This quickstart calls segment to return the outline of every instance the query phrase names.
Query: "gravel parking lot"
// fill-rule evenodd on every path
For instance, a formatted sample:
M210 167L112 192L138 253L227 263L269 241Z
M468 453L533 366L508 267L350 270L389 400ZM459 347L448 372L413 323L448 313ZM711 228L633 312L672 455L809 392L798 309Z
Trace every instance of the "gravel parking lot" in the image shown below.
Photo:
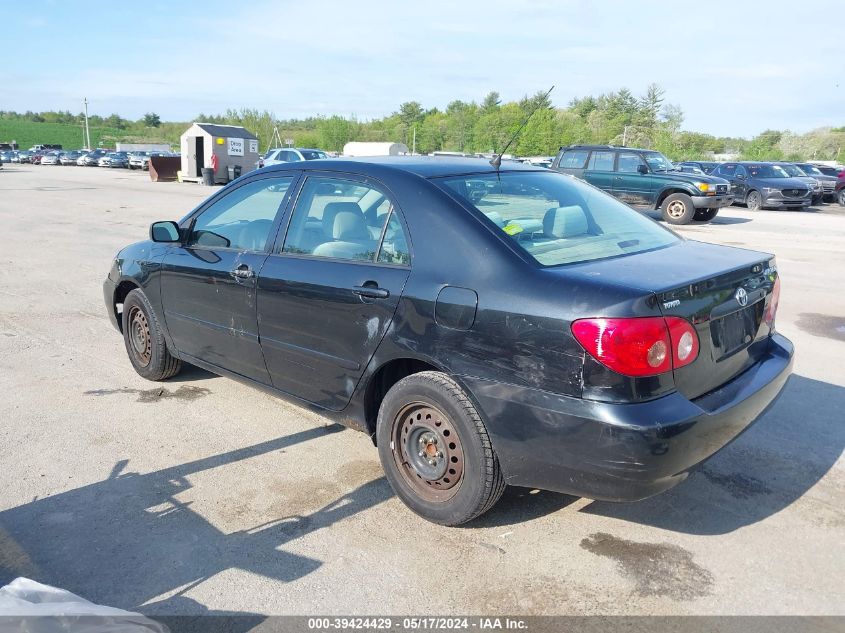
M673 491L637 504L614 504L512 488L494 510L465 528L440 528L414 516L390 493L370 439L244 385L194 369L163 385L146 382L131 369L120 338L107 321L100 285L118 248L146 236L150 221L179 218L210 192L199 184L151 183L146 173L88 168L5 165L0 172L0 213L5 239L0 259L0 586L20 575L71 590L92 601L153 614L249 613L260 614L845 614L843 542L845 523L845 292L845 209L833 204L802 212L723 210L712 224L680 227L685 237L776 253L784 284L777 327L797 344L796 371L779 403L756 425Z

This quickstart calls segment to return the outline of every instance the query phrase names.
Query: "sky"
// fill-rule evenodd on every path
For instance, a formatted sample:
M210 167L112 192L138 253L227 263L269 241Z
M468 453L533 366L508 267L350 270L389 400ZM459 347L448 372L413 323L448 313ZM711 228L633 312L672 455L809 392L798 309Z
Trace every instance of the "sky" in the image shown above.
M135 119L154 111L164 120L192 121L200 112L210 114L243 107L268 110L283 118L338 114L366 120L391 114L406 100L443 109L451 100L480 101L491 90L498 91L505 102L555 86L551 101L562 108L573 98L627 88L639 96L653 82L664 88L666 102L679 105L684 113L684 129L717 135L751 137L766 129L788 129L801 133L821 126L845 126L845 69L836 19L842 15L840 2L820 0L805 4L793 2L687 1L463 0L414 2L394 0L159 1L126 2L43 0L0 0L3 60L0 69L0 110L82 110L83 97L89 98L89 113Z

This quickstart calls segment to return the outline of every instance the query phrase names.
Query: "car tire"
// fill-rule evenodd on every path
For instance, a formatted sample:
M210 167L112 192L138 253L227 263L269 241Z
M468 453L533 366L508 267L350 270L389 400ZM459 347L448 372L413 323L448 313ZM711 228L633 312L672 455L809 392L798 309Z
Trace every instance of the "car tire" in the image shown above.
M757 190L752 190L747 193L746 198L746 205L749 211L757 211L762 209L762 199L760 194Z
M661 204L661 208L664 220L668 223L678 225L687 224L691 222L695 215L695 209L692 198L686 194L680 193L674 193L666 197Z
M845 206L845 188L839 190L836 194L836 199L839 205L844 206Z
M175 376L181 369L181 360L171 355L167 347L162 329L149 301L139 288L129 292L123 303L122 326L125 347L131 363L138 374L151 381L161 381Z
M698 211L697 211L694 217L695 220L700 221L708 222L715 218L718 212L718 209L703 209Z
M500 498L505 488L505 481L486 428L477 410L464 391L452 378L440 372L426 371L407 376L392 386L381 403L377 419L376 436L380 459L388 481L396 494L413 512L432 522L447 526L463 524L488 511Z

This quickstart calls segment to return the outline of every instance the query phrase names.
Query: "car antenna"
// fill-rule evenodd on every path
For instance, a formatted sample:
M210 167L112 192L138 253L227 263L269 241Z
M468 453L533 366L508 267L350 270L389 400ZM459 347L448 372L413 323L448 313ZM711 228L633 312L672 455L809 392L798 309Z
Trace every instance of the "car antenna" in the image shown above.
M536 105L526 117L508 142L500 152L495 153L489 162L497 170L501 167L502 156L516 139L522 130L536 111L538 110L542 101L546 99L553 90L555 86L553 84L548 91L543 96L542 100L538 98Z

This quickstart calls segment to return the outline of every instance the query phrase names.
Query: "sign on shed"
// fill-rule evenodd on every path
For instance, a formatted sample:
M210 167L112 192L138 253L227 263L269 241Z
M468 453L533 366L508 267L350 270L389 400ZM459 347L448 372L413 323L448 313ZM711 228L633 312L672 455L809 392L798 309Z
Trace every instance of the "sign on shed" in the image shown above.
M244 156L244 143L245 143L243 138L236 138L228 137L228 155L233 156Z

